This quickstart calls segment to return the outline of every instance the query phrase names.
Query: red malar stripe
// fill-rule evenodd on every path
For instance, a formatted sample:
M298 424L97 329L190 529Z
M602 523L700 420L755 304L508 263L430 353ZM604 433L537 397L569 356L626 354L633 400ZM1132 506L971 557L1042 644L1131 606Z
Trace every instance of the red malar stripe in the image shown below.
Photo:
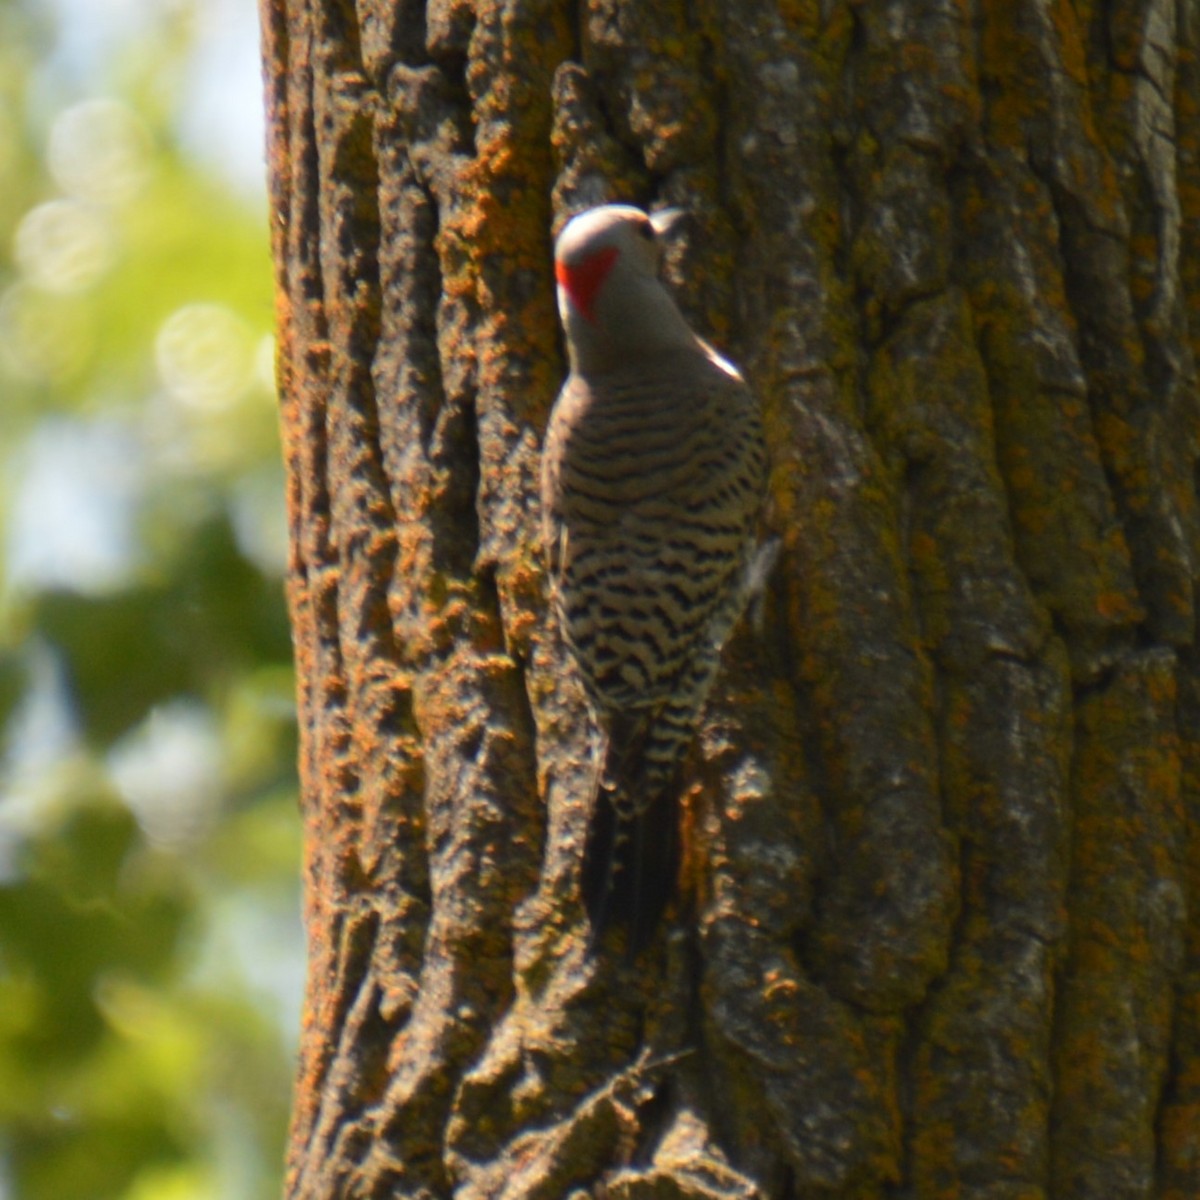
M619 253L616 247L604 247L572 267L556 260L555 271L557 282L564 288L574 305L587 320L594 322L594 305L598 291L614 264Z

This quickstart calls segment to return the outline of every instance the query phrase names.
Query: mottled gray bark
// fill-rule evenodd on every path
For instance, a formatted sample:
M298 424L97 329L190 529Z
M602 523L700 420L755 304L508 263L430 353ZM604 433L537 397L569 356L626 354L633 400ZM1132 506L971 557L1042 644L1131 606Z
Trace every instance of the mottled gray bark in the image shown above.
M1200 865L1194 584L1200 553L1196 492L1200 310L1200 12L1196 0L637 3L632 0L263 0L284 412L294 542L290 592L299 673L311 963L288 1181L291 1197L561 1197L605 1183L608 1197L1171 1197L1200 1195ZM563 370L550 271L550 235L572 211L610 199L687 206L695 217L667 267L690 318L742 365L765 401L774 460L770 524L784 542L759 625L736 636L689 773L686 879L670 928L637 964L589 958L577 887L591 736L582 695L547 613L536 496L540 436Z

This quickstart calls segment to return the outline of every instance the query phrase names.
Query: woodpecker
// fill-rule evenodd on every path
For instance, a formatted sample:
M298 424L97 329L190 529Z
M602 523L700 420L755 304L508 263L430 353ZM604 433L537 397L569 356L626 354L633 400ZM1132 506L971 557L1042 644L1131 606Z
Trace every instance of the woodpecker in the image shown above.
M630 957L645 947L675 889L679 860L679 808L683 765L718 668L721 649L745 607L768 465L760 406L738 370L691 330L659 276L660 238L680 214L678 209L651 215L629 205L608 205L577 214L562 230L554 247L558 302L570 367L549 420L542 463L543 524L557 618L583 683L599 736L597 766L582 867L582 893L595 947L610 925L626 926Z

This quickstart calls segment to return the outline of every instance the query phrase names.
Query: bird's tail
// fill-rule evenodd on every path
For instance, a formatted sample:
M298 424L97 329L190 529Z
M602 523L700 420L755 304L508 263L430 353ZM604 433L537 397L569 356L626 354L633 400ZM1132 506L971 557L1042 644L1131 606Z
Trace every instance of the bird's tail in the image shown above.
M655 768L654 760L645 754L644 736L634 735L632 742L617 736L608 737L602 768L598 775L583 858L582 896L591 924L591 945L595 948L611 925L627 928L627 955L632 959L649 943L676 888L680 860L679 800L682 763L674 763L665 770Z

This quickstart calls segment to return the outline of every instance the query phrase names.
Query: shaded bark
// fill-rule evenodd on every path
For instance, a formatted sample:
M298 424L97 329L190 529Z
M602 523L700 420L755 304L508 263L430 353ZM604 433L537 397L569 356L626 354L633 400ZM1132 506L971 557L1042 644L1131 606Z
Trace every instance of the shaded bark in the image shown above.
M263 0L283 409L293 547L289 590L299 679L310 966L287 1188L290 1197L562 1197L605 1181L609 1197L1192 1197L1200 1194L1200 767L1194 593L1200 538L1196 498L1200 302L1200 9L1195 0L636 3L631 0ZM571 212L610 199L687 206L695 217L667 267L689 318L742 365L764 399L774 458L770 522L785 544L761 617L736 636L689 771L686 886L671 927L637 964L588 958L577 884L591 741L582 692L547 613L536 491L540 436L563 371L550 268L550 235Z

